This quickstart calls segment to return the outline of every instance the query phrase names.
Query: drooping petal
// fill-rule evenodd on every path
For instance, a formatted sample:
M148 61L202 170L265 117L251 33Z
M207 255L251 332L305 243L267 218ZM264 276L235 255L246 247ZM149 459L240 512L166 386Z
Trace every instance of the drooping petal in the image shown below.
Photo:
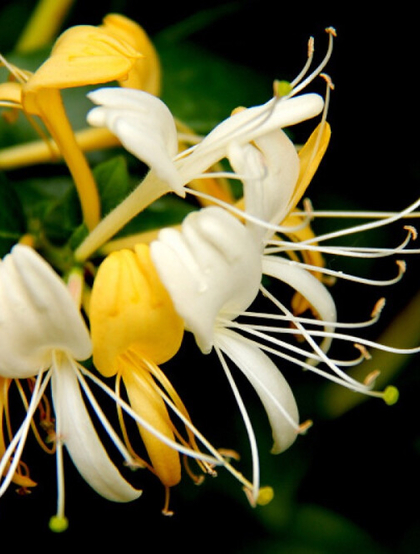
M122 373L124 384L126 388L130 404L136 413L151 424L155 429L171 440L175 441L173 427L165 404L161 397L156 392L156 388L153 384L153 379L146 368L137 368L131 365L126 365ZM179 453L173 448L164 443L161 439L139 425L139 430L152 465L158 477L165 486L171 487L177 484L181 478L181 469Z
M269 419L272 430L274 443L272 449L272 454L277 454L287 449L296 440L299 421L298 408L293 394L289 385L280 371L267 355L260 350L258 346L247 340L231 330L224 329L217 331L215 341L219 348L232 360L248 379L260 398Z
M161 279L171 296L177 311L185 321L186 326L195 336L198 345L202 351L208 353L212 347L215 322L218 315L228 314L227 317L246 309L257 295L261 276L261 266L259 245L254 241L245 226L223 209L216 207L208 207L188 215L183 223L181 232L171 229L165 229L160 232L158 240L151 243L151 254Z
M172 114L164 103L154 96L142 91L124 88L113 87L99 89L87 95L98 107L94 108L88 113L87 120L90 125L100 127L106 127L117 136L125 148L151 168L158 178L166 182L176 191L181 191L184 184L173 162L173 158L178 152L178 141L176 127Z
M122 476L115 465L111 460L97 434L84 402L80 389L74 367L68 358L64 355L59 357L52 376L52 391L54 407L57 420L57 426L61 432L58 440L63 441L73 462L84 479L94 490L107 499L118 502L128 502L134 500L140 496L141 492L133 488Z
M47 262L31 248L23 245L16 245L12 250L0 263L0 375L11 378L21 378L33 376L51 364L51 349L58 349L70 353L75 359L84 360L91 355L91 344L88 331L77 307L64 283Z

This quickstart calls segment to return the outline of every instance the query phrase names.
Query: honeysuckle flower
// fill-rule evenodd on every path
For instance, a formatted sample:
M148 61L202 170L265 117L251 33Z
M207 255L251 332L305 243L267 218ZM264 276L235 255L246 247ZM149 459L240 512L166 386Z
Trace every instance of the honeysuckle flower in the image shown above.
M253 499L257 500L259 488L259 473L256 443L248 416L224 357L225 354L234 362L249 380L263 403L271 424L274 439L273 452L281 452L291 445L299 432L298 411L292 391L281 373L270 359L256 344L230 328L233 321L251 305L259 291L262 272L260 246L251 233L241 222L226 211L217 207L208 207L187 216L182 225L182 230L168 229L161 230L157 240L151 243L151 254L161 279L171 296L177 311L184 320L186 329L192 332L201 351L207 354L214 348L218 355L232 387L247 427L254 460Z
M324 100L320 95L312 93L299 94L312 79L321 72L328 60L331 49L331 39L330 47L325 58L315 71L305 79L299 77L287 90L287 94L280 96L277 91L273 98L263 105L235 111L232 115L217 126L202 140L186 150L178 151L178 138L175 120L163 102L141 91L115 88L103 88L89 93L89 97L96 106L88 114L88 122L95 127L106 127L117 136L126 149L148 165L150 170L144 179L126 199L103 219L82 243L75 253L76 259L85 260L108 240L136 215L157 198L169 192L174 192L182 197L194 191L187 185L197 179L212 178L216 175L210 169L223 159L229 159L237 146L243 146L278 129L290 126L319 115L324 108ZM207 195L195 191L200 198ZM235 179L241 177L230 174Z
M59 151L65 160L73 177L80 199L84 220L88 228L92 229L100 220L100 206L94 178L67 117L60 93L62 89L87 85L95 85L116 80L134 86L144 86L153 93L159 92L160 72L158 58L151 43L141 27L124 17L116 14L111 14L104 19L103 25L97 27L84 25L72 27L63 33L54 44L50 57L32 75L14 74L20 79L20 99L15 98L15 107L21 107L28 116L37 116L42 120ZM0 85L0 96L3 105L11 107L10 86L6 83L3 92ZM144 48L148 56L147 61L143 63L144 56L138 48ZM25 157L26 149L17 153ZM8 158L8 153L3 153L3 157ZM33 154L29 146L29 155ZM16 153L12 151L11 155L15 157ZM19 90L15 87L16 95ZM8 65L4 59L3 64Z
M55 434L58 485L57 514L52 520L51 526L56 530L65 529L64 498L63 447L65 446L81 475L99 494L108 499L119 502L127 502L138 498L142 492L132 487L122 475L107 453L96 431L82 396L82 389L88 397L93 408L127 463L132 463L131 458L110 427L86 384L80 362L90 357L92 348L88 330L74 300L65 284L44 259L31 248L24 245L16 245L0 264L0 375L2 379L11 380L34 379L33 391L27 409L27 414L2 455L0 463L0 475L3 479L0 485L0 496L4 494L15 474L35 412L50 382L55 415ZM4 442L3 434L0 443Z
M143 244L136 246L134 250L127 249L111 253L100 265L94 283L89 308L89 316L92 335L94 365L104 377L116 376L118 387L121 380L124 384L130 404L136 414L152 425L153 429L170 440L170 444L163 443L161 437L139 425L139 430L150 461L140 459L131 446L129 436L124 432L128 447L139 464L148 467L161 481L165 488L166 498L163 512L168 514L169 490L181 480L181 467L179 453L171 444L176 440L190 447L197 455L200 466L204 472L214 473L213 468L203 461L196 442L196 435L223 466L231 469L230 465L201 435L193 425L186 409L179 396L159 366L173 357L180 347L184 331L184 322L175 310L170 296L160 280L150 256L149 247ZM168 410L185 423L186 437L184 438L170 417ZM234 474L248 487L248 482L233 470ZM190 473L198 483L199 478ZM120 417L123 430L124 422Z

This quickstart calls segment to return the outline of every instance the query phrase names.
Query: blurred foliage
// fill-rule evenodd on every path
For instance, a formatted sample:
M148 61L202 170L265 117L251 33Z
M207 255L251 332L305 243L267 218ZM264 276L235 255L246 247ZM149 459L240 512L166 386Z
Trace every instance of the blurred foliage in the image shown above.
M408 554L420 551L418 496L420 489L418 475L420 439L416 417L420 381L417 359L404 360L404 371L393 369L402 399L392 408L372 399L354 409L328 410L326 398L336 400L336 389L294 368L281 367L296 393L303 419L312 418L316 425L280 458L269 455L269 430L260 407L250 391L244 390L260 443L263 481L275 486L275 498L267 507L251 510L234 481L224 474L196 489L187 479L173 491L174 518L160 516L164 491L151 479L147 481L143 497L131 506L113 506L94 495L69 463L66 472L69 531L63 536L52 536L46 528L55 497L54 459L37 466L40 454L34 445L27 458L40 485L25 499L10 491L0 502L0 530L12 533L25 531L33 545L45 537L52 547L79 543L88 535L99 547L108 540L120 539L123 546L161 550L172 548L192 553L203 547L226 552L269 554L389 554L393 552ZM163 63L163 98L177 116L199 133L205 133L238 106L264 102L270 94L273 78L292 78L304 62L307 32L321 35L323 26L334 24L340 30L336 55L329 70L338 86L330 109L333 132L332 147L309 192L318 207L401 208L418 193L419 157L410 156L412 145L409 126L397 129L377 115L382 108L373 101L372 85L381 91L388 80L382 58L371 65L370 57L352 49L359 19L351 14L345 22L339 11L287 7L279 19L269 2L206 2L200 12L195 4L165 7L158 4L140 7L135 1L102 2L100 7L76 0L64 24L97 23L106 12L119 11L134 18L153 34ZM27 231L44 233L53 244L62 245L80 232L80 208L66 169L59 163L7 172L0 175L0 255L4 255L19 236ZM175 367L167 364L171 379L182 393L197 425L218 444L239 449L246 465L247 442L238 414L230 412L233 402L213 356L201 360L190 340ZM145 169L126 153L111 150L89 154L100 189L102 205L105 213L133 187ZM0 10L0 51L19 66L34 70L45 57L47 50L29 54L16 54L13 47L36 2L17 0L2 2ZM160 200L134 221L122 233L181 221L189 207L170 196ZM382 292L372 294L354 286L349 293L339 285L336 296L345 318L367 313ZM419 262L414 261L403 285L393 288L392 304L385 314L389 322L417 293ZM85 89L65 91L66 108L75 127L83 127L88 104ZM0 121L0 146L4 148L35 136L23 117L15 125ZM377 54L377 44L392 21L379 15L370 29L371 41L362 43ZM377 271L377 265L352 265L354 271ZM398 189L398 197L385 195L386 181ZM410 314L410 328L419 328ZM23 545L25 537L19 535L17 543ZM319 228L331 225L320 221ZM404 328L404 318L397 331Z

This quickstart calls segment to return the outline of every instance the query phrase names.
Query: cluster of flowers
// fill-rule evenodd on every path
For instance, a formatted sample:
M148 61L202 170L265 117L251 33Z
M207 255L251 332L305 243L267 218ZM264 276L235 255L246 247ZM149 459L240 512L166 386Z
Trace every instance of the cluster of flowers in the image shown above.
M30 120L40 119L52 137L45 143L17 146L1 153L2 161L18 156L29 159L35 150L64 158L78 192L86 233L72 251L71 270L63 274L42 256L42 248L25 235L0 262L0 497L13 481L23 491L35 486L21 455L31 426L44 450L55 452L57 463L57 511L50 524L55 531L65 530L63 451L64 445L83 478L104 498L119 502L133 501L142 494L126 478L101 441L90 414L93 410L125 464L132 468L147 468L160 479L166 492L163 512L169 513L169 490L181 480L181 457L195 459L203 473L213 474L219 465L240 481L252 505L268 503L273 491L260 485L257 445L248 412L230 370L231 363L242 371L260 398L272 427L274 455L286 450L311 424L300 420L293 392L272 358L279 357L360 393L380 397L390 404L397 400L397 389L374 390L376 374L368 375L363 383L351 378L345 370L365 359L367 347L388 348L339 331L347 325L338 321L334 300L325 283L335 274L324 266L322 253L367 257L389 256L404 250L415 232L409 227L405 242L391 249L321 246L331 235L315 236L309 224L314 214L309 205L297 208L328 146L330 131L326 118L331 83L326 75L326 97L303 91L322 72L331 54L335 30L327 29L329 44L324 60L312 71L312 40L306 65L293 83L274 83L274 95L265 105L237 109L204 138L184 131L159 97L159 59L142 27L122 16L111 13L100 26L74 26L60 36L46 62L33 74L3 62L13 78L0 86L0 104L8 110L22 110ZM233 466L232 453L215 448L194 425L180 397L159 366L176 356L186 331L192 333L202 354L216 352L236 400L247 430L253 462L252 478L248 479ZM116 208L101 218L97 187L83 150L119 144L149 167L146 177ZM192 211L179 226L159 229L155 233L129 237L122 243L112 238L134 217L165 193L196 198L202 206ZM75 133L67 118L60 90L85 85L100 85L115 81L119 84L88 93L94 106L87 116L90 127ZM358 345L361 353L352 361L333 360L327 353L334 337ZM283 128L320 117L307 142L298 150ZM119 430L110 422L88 382L92 382L114 401L118 412ZM10 392L13 386L18 389L27 413L17 430L12 430ZM341 231L345 235L388 224L405 216L417 208L417 202L403 212ZM289 307L263 285L263 277L288 285L295 292ZM136 452L124 420L127 416L136 423L148 457ZM254 313L251 306L260 293L273 306L270 313ZM233 181L241 183L243 196L235 200L227 184ZM376 306L370 321L346 326L360 328L378 320L381 305ZM400 261L396 277L382 285L397 281L405 269ZM48 440L44 441L38 428L37 414ZM199 482L201 478L188 469L191 476Z

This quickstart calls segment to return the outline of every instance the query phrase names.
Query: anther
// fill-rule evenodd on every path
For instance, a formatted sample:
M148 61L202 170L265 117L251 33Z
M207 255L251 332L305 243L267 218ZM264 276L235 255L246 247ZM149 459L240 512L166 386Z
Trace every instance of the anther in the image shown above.
M319 76L323 78L326 82L330 90L334 90L335 88L335 86L331 78L328 74L324 73L320 73L320 75Z
M337 33L335 28L331 26L329 28L328 26L325 30L326 33L331 35L335 38L337 37Z
M313 56L314 52L314 37L311 36L308 41L308 45L307 54L308 58L310 58Z
M406 230L411 234L412 240L416 240L418 236L418 233L416 228L410 225L407 225L403 227Z
M362 345L357 343L355 343L354 346L356 348L360 351L364 359L367 360L371 359L371 356L367 349Z
M385 305L386 301L384 297L382 297L376 302L373 309L371 313L371 316L374 318L378 317L382 311Z
M298 429L298 433L301 434L305 434L308 430L313 425L313 421L308 419L309 420L307 420L299 425Z
M380 374L380 372L377 368L376 370L374 370L367 375L364 380L364 384L369 387L373 386L373 385Z

